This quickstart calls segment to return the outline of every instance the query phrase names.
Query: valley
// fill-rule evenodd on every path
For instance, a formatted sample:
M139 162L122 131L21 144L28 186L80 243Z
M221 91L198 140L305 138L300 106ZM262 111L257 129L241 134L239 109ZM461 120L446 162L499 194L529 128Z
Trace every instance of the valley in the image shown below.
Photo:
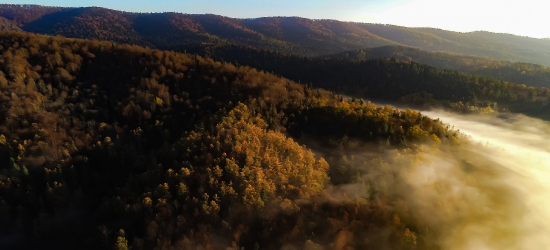
M550 40L481 31L469 32L294 17L232 18L214 14L138 13L95 7L52 7L36 5L0 4L0 249L92 249L301 250L402 249L406 250L543 249L549 248L550 216L546 197L550 194L550 157L547 139L550 133Z

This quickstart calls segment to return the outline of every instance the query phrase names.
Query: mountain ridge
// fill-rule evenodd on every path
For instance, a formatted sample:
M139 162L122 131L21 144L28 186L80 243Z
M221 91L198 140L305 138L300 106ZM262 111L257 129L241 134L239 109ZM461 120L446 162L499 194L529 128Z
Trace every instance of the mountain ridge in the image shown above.
M199 45L204 42L215 43L223 41L286 53L307 56L317 56L328 55L351 50L393 45L405 45L429 51L444 51L464 55L486 56L499 59L540 64L550 66L550 40L531 38L499 33L479 32L462 33L433 28L410 28L392 25L361 23L322 19L311 19L296 17L269 17L240 19L210 14L185 14L172 12L154 13L137 13L120 11L99 7L64 8L33 5L0 5L0 15L11 21L15 21L22 30L40 34L59 35L76 38L96 39L154 47L161 49L173 49ZM145 23L139 20L168 19L161 27L156 25L155 29L143 27ZM154 35L157 28L161 30L171 29L170 33L164 33L162 37ZM180 37L187 37L186 41L179 41ZM107 28L103 23L116 26ZM86 19L87 25L81 23ZM41 24L36 24L39 19Z
M143 14L174 14L197 15L209 15L226 17L235 19L248 20L267 18L301 18L316 21L323 21L321 20L340 22L346 23L363 24L385 25L394 26L405 28L418 29L429 29L447 31L464 34L475 33L486 33L502 35L510 35L524 38L544 40L550 40L550 37L535 37L524 35L515 34L503 32L497 32L486 30L458 31L454 31L441 28L425 26L405 26L386 23L366 22L350 21L326 18L311 18L300 16L288 16L272 15L268 16L246 17L237 17L225 16L221 14L211 13L192 13L172 11L145 12L133 11L127 11L119 9L116 9L93 5L94 6L83 6L79 7L69 6L42 5L36 4L0 4L1 5L26 8L31 7L40 7L56 9L90 8L111 10L124 13Z

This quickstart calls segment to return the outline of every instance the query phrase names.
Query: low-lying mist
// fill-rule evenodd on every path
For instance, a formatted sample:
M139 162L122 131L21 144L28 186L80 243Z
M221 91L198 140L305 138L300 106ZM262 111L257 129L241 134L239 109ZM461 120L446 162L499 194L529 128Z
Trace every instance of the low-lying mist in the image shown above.
M326 147L313 141L303 142L319 156L326 158L330 166L332 184L325 191L328 202L335 204L354 204L358 202L368 202L374 215L382 217L395 216L393 221L357 229L343 228L354 232L354 242L347 245L351 249L369 248L376 249L509 250L527 250L550 249L550 122L517 114L499 113L468 115L433 110L420 112L425 116L440 120L458 133L459 140L448 143L429 142L411 143L396 147L386 144L366 144L349 138L337 143L338 147ZM316 248L296 247L287 249L347 249L334 247L339 244L315 239ZM453 139L449 137L439 139L448 141Z
M377 249L509 250L527 250L550 249L550 122L517 114L499 113L468 115L433 110L420 112L426 116L440 120L459 133L460 140L456 143L423 143L401 149L383 145L365 145L355 141L338 148L339 153L323 150L323 146L317 146L313 143L305 143L330 163L333 185L325 190L332 202L342 204L353 203L357 200L364 199L397 216L396 224L408 227L414 234L410 239L412 244L398 243L381 233L379 228L362 233L369 245ZM332 245L319 243L324 246L316 249L331 249ZM339 159L331 159L331 155L344 156ZM386 225L384 231L394 225Z
M438 231L434 239L444 249L550 249L550 140L550 123L521 115L510 114L502 115L461 115L438 111L421 112L430 117L440 119L468 137L470 142L463 145L435 151L426 150L423 154L423 161L415 167L407 169L400 173L411 187L404 195L414 217L429 229Z

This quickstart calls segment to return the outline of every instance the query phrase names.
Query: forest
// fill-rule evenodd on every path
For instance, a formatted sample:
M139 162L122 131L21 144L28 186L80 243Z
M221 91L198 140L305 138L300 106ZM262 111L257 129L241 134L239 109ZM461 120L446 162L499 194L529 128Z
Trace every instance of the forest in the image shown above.
M504 81L492 78L462 73L455 71L436 68L412 61L404 61L393 58L377 58L368 60L324 59L284 55L263 50L257 50L235 46L228 46L218 49L205 49L204 53L213 58L220 60L229 59L238 64L248 65L260 69L278 74L306 85L324 88L356 98L366 98L384 103L399 103L408 106L426 109L433 108L442 108L460 112L469 113L490 112L494 110L519 113L548 120L550 107L549 103L550 89L543 87L536 87Z
M131 13L99 8L70 8L1 4L0 15L0 249L80 249L131 250L152 249L240 250L346 250L359 249L456 250L468 249L470 240L487 236L489 249L514 249L510 242L523 242L528 228L515 219L532 216L529 208L517 204L522 194L500 183L507 175L494 166L509 166L497 160L545 165L534 153L527 162L506 155L506 151L481 144L436 116L432 109L446 109L451 117L465 114L476 123L498 124L504 142L508 135L530 133L523 147L547 148L545 143L534 140L536 134L547 136L550 114L547 53L550 41L483 32L459 33L441 30L284 17L237 19L213 15L192 15L173 13ZM377 103L389 103L411 107L402 109ZM483 235L471 228L489 228Z
M1 57L0 96L1 113L0 130L0 244L10 247L29 248L43 247L61 249L168 249L173 246L202 249L275 249L287 244L302 246L332 245L339 249L373 247L400 249L438 249L436 242L427 240L433 235L426 231L405 206L387 206L403 199L389 191L387 184L396 183L396 188L406 188L397 173L383 168L373 170L377 178L360 178L362 172L354 167L355 155L350 149L363 145L377 145L374 150L395 150L395 156L364 159L365 166L387 166L395 162L413 164L423 151L463 145L460 134L438 121L411 110L398 110L389 106L381 107L360 99L349 100L330 92L312 88L250 67L234 65L193 55L111 43L12 32L0 34ZM360 182L368 191L368 196L343 198L326 190L339 185Z
M336 58L356 61L360 61L379 58L393 58L403 61L412 61L438 68L452 70L472 74L494 78L500 80L522 84L535 87L550 87L550 68L535 64L499 60L487 57L458 55L446 52L431 52L404 46L385 46L381 47L344 52L334 55L320 57L322 58Z

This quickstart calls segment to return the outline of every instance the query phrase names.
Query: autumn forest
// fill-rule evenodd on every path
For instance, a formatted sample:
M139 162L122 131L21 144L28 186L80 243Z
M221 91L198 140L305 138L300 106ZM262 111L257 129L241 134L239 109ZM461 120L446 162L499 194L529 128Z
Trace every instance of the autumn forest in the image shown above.
M27 5L0 5L0 249L213 249L236 250L283 249L451 249L448 245L462 246L448 237L448 227L460 226L459 221L472 218L502 219L490 211L470 209L480 202L465 200L452 219L446 219L451 208L441 202L425 205L414 198L450 192L451 186L436 181L421 190L410 177L427 166L436 170L441 159L448 159L457 179L467 182L470 189L481 190L489 207L502 210L503 215L519 213L511 200L493 198L492 194L510 191L483 181L499 174L488 169L490 150L447 123L418 110L444 110L453 114L492 117L517 115L550 122L550 59L539 51L550 50L550 43L522 38L504 43L499 34L459 33L436 30L294 18L234 19L211 15L190 15L173 13L141 14L98 8L64 8ZM517 53L501 53L503 47L519 48L527 44L533 51L516 49ZM432 48L435 36L441 37L441 51ZM482 48L483 38L495 41L491 49ZM512 229L504 228L499 233L518 237ZM403 33L414 34L415 39L402 40Z

